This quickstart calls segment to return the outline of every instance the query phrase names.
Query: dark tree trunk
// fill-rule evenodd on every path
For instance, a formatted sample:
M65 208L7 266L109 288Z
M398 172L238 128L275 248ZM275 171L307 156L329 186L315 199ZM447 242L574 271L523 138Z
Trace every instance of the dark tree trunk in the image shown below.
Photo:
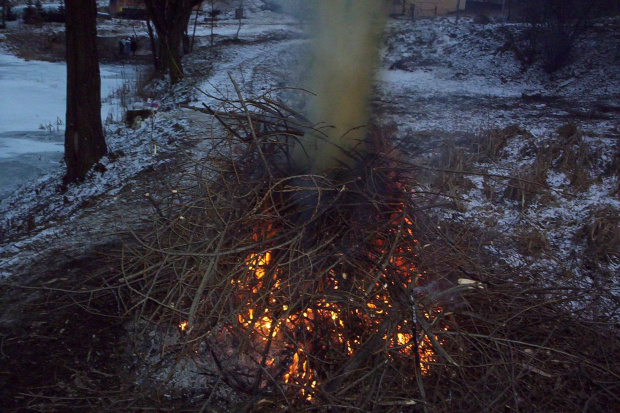
M150 16L147 16L147 21L146 19L147 26L150 42L153 59L154 69L159 72L161 71L160 59L159 56L158 43L156 40L151 23Z
M95 0L66 0L66 7L67 81L67 102L65 144L65 159L67 167L66 183L83 181L90 169L101 157L107 153L107 148L104 138L101 118L100 75L97 48L96 15L97 9Z
M196 12L196 17L195 15L193 30L190 46L190 53L193 52L193 47L194 49L196 31L197 27L198 17L198 12Z
M159 44L158 54L162 68L170 74L171 83L175 84L183 78L183 71L181 63L181 48L183 40L183 35L188 25L191 15L193 7L201 3L201 0L144 0L150 19L153 23L158 36Z
M184 76L181 60L182 55L181 51L183 36L183 31L179 34L175 33L171 33L164 37L159 36L159 56L161 68L170 75L170 80L172 84L175 84L182 80Z
M6 12L7 2L6 0L2 0L2 19L0 27L3 28L5 27L6 17Z

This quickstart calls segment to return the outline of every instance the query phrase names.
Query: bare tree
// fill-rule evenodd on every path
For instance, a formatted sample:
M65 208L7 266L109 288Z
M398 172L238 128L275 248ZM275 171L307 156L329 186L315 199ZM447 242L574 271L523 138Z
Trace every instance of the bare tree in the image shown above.
M65 159L67 166L67 173L65 177L65 183L83 181L91 167L107 152L101 120L101 99L100 72L98 59L96 21L97 9L96 0L66 0L67 84L67 100L65 146Z
M153 60L155 70L159 72L162 71L159 57L158 52L158 43L155 36L151 22L151 18L147 13L147 17L146 21L148 33L150 41L151 49Z
M152 21L158 36L158 50L159 62L161 69L168 72L170 75L171 84L175 84L183 78L183 71L181 61L182 54L181 49L184 33L188 25L192 12L193 7L202 3L202 0L144 0L149 16L150 21Z
M527 44L521 55L524 63L529 65L540 59L545 70L550 73L558 70L568 64L574 46L577 40L590 26L593 20L606 12L607 0L521 0L517 3L518 13L530 26L526 32Z

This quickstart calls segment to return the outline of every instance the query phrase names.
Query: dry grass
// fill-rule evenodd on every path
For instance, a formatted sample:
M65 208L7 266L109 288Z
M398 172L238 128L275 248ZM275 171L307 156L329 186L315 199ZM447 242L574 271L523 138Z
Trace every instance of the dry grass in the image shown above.
M595 263L603 262L607 263L620 260L620 217L615 209L608 206L604 206L591 212L583 225L577 234L577 242L584 239L586 248L585 255Z
M148 87L158 75L155 69L151 66L147 66L138 72L135 88L135 96L143 101L145 101L150 98L153 98L152 94L148 91Z
M578 190L585 190L591 185L594 179L592 171L600 154L593 152L590 148L584 141L583 134L574 123L570 123L560 127L557 131L558 139L550 144L542 156L547 157L552 164L554 169L566 173L569 179L571 186Z
M541 196L549 194L546 182L546 177L548 169L548 165L537 160L533 165L522 171L516 172L513 177L508 180L507 186L503 194L505 198L516 201L521 209L525 209L535 202L539 202Z
M582 133L575 124L569 123L559 128L553 138L543 141L533 150L535 157L533 164L515 172L513 178L510 179L504 192L504 197L519 202L520 208L526 208L534 202L545 203L550 200L547 179L550 171L562 173L567 177L568 183L574 191L586 191L598 177L594 172L601 154L592 148L584 141Z
M616 176L620 176L620 138L618 138L618 141L616 145L616 150L613 157L609 167L608 173Z
M484 130L479 136L474 145L474 152L476 152L478 156L478 161L483 162L495 162L503 156L503 150L511 139L519 136L526 137L531 137L530 133L520 128L518 125L514 124L501 129L496 128Z
M540 229L533 227L526 228L518 228L515 235L515 239L517 240L516 244L519 251L522 255L537 258L550 251L550 244L547 235Z
M448 196L451 200L451 208L461 212L465 209L460 197L462 191L473 188L473 184L466 176L473 171L471 169L473 157L462 150L462 148L456 146L453 141L449 140L442 144L439 149L439 154L431 160L430 164L431 168L427 173L425 178L429 179L431 187Z
M611 161L605 171L607 175L615 176L617 180L617 184L614 193L620 197L620 137L617 139L615 151L612 157Z

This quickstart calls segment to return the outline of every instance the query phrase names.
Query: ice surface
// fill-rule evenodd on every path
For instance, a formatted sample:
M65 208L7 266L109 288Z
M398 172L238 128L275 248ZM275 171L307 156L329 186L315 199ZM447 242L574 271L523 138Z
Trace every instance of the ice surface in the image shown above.
M40 61L29 61L13 56L0 49L0 132L17 131L36 131L42 128L48 128L64 130L64 126L66 110L66 64ZM129 81L136 78L136 71L130 67L119 65L101 65L101 96L104 98L122 86L125 81ZM112 106L105 103L102 107L102 118L106 117Z

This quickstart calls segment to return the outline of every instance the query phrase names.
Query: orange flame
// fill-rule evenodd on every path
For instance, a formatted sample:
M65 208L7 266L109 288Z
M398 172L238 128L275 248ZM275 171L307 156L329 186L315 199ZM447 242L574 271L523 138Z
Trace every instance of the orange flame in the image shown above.
M238 325L262 342L279 342L290 348L291 331L297 331L301 341L315 334L326 334L333 344L340 344L347 355L352 356L361 346L366 338L346 332L346 320L351 317L376 330L392 306L389 289L396 286L390 286L386 271L393 273L400 287L407 289L419 275L414 264L415 254L408 243L391 246L383 239L375 239L372 244L378 252L368 257L375 262L381 262L383 256L390 250L389 269L382 272L369 292L359 289L367 297L366 312L358 308L351 313L351 309L338 300L331 302L324 298L314 303L313 307L291 309L284 301L288 295L286 291L280 290L282 270L274 267L272 251L248 254L245 262L251 277L247 280L232 280L239 288L239 294L245 302L247 311L237 314ZM284 383L300 388L301 395L307 400L311 400L317 384L316 374L311 365L311 361L303 342L297 342L289 356L286 369L282 376ZM414 327L410 320L401 320L393 337L384 337L391 354L412 357L415 353ZM422 375L429 373L429 365L436 357L430 338L426 337L417 346ZM392 231L399 231L413 243L413 223L411 219L401 213L394 213L392 217ZM264 229L257 228L252 237L253 241L268 240L277 233L272 223L267 223ZM347 280L348 274L339 274L330 269L329 276L323 283L334 291L339 289L339 280ZM268 364L274 364L274 359L270 356Z
M181 332L185 332L188 326L188 321L181 321L183 322L179 323L178 327Z

